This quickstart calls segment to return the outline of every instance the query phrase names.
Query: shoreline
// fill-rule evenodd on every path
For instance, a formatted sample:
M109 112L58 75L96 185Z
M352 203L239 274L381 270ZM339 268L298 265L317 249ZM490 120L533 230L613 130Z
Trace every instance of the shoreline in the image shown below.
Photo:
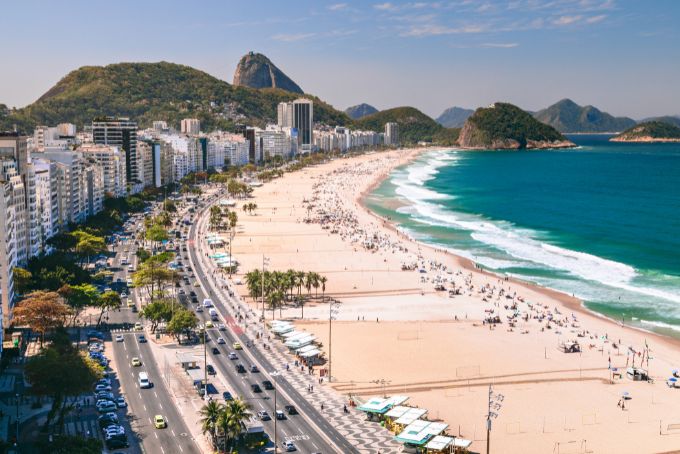
M543 294L547 297L559 300L563 304L571 310L605 320L614 326L632 330L653 336L659 340L668 343L674 347L680 348L680 332L678 337L661 333L641 327L632 325L626 325L617 320L590 309L586 306L583 300L562 291L541 285L537 283L499 274L478 266L473 260L446 250L446 254L451 255L466 271L477 272L498 279L505 279L522 287L536 291ZM445 150L449 148L429 147L422 152L414 155L404 163L393 168L384 175L378 175L373 183L356 198L355 202L369 215L382 222L385 227L398 234L407 237L411 241L418 244L436 255L439 251L434 246L416 239L399 230L396 224L390 219L385 218L369 209L366 204L366 198L379 186L390 177L395 170L405 167L425 153L440 150ZM463 151L475 151L462 148L450 148L453 150L457 149Z
M669 337L647 333L596 314L565 293L477 268L472 260L416 240L398 230L395 224L366 208L366 197L398 168L406 166L426 152L451 148L435 147L425 149L393 150L334 160L283 175L252 192L258 207L254 214L240 215L233 250L240 268L233 278L242 280L248 270L260 269L265 255L268 270L313 271L329 279L322 291L303 287L304 307L291 303L276 311L266 310L266 319L286 319L314 336L329 359L329 298L338 302L332 329L332 388L342 396L408 395L408 404L429 410L429 419L439 419L450 425L450 433L473 440L472 450L482 451L485 438L483 409L486 405L489 384L507 397L497 424L506 425L494 435L505 452L550 453L556 443L576 438L587 439L597 452L633 452L634 441L643 436L652 452L669 451L674 437L658 437L660 420L669 420L680 405L680 392L667 388L665 380L673 369L680 368L680 350ZM656 384L626 380L625 369L633 358L639 366L641 353L649 341L654 359L646 365ZM636 396L623 413L616 404L624 389ZM568 354L560 348L575 339L582 347L582 353ZM261 301L244 298L253 310L261 311ZM623 378L614 378L607 365L623 371ZM435 288L441 278L452 294ZM485 323L493 316L500 319L500 324ZM247 296L247 289L242 285L237 292ZM630 426L629 417L641 422Z

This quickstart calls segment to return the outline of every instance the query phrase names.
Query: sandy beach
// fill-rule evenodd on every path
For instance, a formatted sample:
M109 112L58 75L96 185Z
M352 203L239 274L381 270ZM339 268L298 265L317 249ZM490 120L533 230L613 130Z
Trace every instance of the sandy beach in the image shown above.
M322 293L341 302L333 323L332 360L333 387L342 394L354 394L365 398L381 394L410 396L408 404L428 409L428 417L449 423L449 433L473 440L472 451L485 452L488 385L505 398L492 427L492 446L496 452L549 453L611 453L668 452L680 448L680 390L667 387L666 380L680 364L678 341L627 327L584 310L577 299L554 291L484 273L468 260L414 241L363 207L360 199L394 169L421 154L423 149L383 152L336 160L286 175L256 189L248 202L257 202L257 210L248 215L238 207L239 221L232 251L241 266L236 278L268 261L267 270L312 270L329 278L324 292L311 288L312 301L303 308L287 307L273 316L294 320L298 327L315 333L327 350L329 304L321 302ZM628 380L624 371L633 360L649 371L654 383ZM582 353L563 353L560 346L574 340L580 344ZM503 323L491 325L484 320L495 316ZM613 379L609 364L624 376ZM238 286L240 295L247 295L246 286ZM621 400L625 391L630 399ZM260 304L250 301L258 311Z

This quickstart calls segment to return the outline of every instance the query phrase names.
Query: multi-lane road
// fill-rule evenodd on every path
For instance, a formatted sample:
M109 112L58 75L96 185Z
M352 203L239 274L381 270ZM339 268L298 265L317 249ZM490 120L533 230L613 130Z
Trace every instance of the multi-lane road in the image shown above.
M166 454L175 453L201 453L191 434L171 395L166 387L148 343L140 343L138 336L143 332L128 332L126 333L112 333L112 348L117 371L117 375L123 394L126 398L132 427L145 452ZM133 273L128 272L127 265L121 265L120 261L125 256L133 265L136 263L134 237L127 241L114 246L116 254L113 261L114 281L120 279L123 283ZM128 323L134 325L140 318L124 303L120 312L111 313L109 323L114 324ZM153 384L152 388L140 389L138 377L141 371L146 372ZM168 423L167 429L156 429L153 423L154 416L161 414ZM138 305L138 292L130 290L128 297L133 299L134 303ZM131 362L133 357L139 358L143 364L139 367L132 367ZM115 337L119 334L123 336L124 342L116 342ZM129 440L134 444L134 438Z
M208 379L248 402L254 415L265 410L272 419L261 422L272 441L277 440L280 452L284 441L292 441L300 453L353 453L358 452L288 381L286 376L295 372L286 370L276 371L259 349L246 346L254 341L248 337L234 317L241 311L235 300L214 287L205 274L212 271L207 269L197 247L207 224L207 213L211 199L202 202L193 214L193 221L188 229L181 223L186 213L183 209L176 218L172 229L185 233L184 240L174 239L180 246L178 257L182 262L186 275L194 274L188 284L183 283L186 296L195 291L199 304L192 304L188 298L184 298L188 308L195 310L207 298L212 300L220 317L214 328L208 329L207 355L217 374ZM112 334L112 348L120 385L129 405L128 412L135 433L145 452L176 453L199 453L200 449L190 432L161 375L159 366L148 343L139 343L140 330L121 333L124 341L115 342L116 333ZM128 240L114 245L116 254L112 264L114 270L114 280L125 282L132 274L120 261L125 256L134 266L136 249L134 235L128 235ZM109 324L134 323L139 321L138 314L133 312L124 301L121 311L110 313ZM276 410L283 410L286 405L294 405L300 414L287 416L282 420L275 420ZM141 371L146 372L154 386L148 389L140 389L138 377ZM158 413L168 420L168 429L155 429L153 419ZM138 291L131 290L127 298L132 298L137 308L141 309ZM203 325L211 318L207 311L195 313ZM276 390L266 390L262 383L266 379L275 384ZM142 366L133 368L131 361L133 357L140 358ZM235 366L240 363L246 366L247 373L238 373ZM263 389L258 394L252 391L251 384L258 384ZM240 342L244 350L234 350L233 342ZM227 355L233 351L239 358L231 361ZM218 322L227 326L223 332L217 329ZM250 373L251 365L256 365L260 372ZM217 348L219 354L212 354L213 348ZM220 337L224 339L224 344L217 343ZM222 395L212 396L221 400ZM198 280L199 286L192 285ZM252 323L258 322L253 316Z

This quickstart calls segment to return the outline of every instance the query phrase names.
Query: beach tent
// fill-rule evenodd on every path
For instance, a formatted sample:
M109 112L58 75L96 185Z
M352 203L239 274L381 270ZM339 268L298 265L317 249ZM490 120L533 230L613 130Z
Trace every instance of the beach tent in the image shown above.
M429 453L451 452L458 453L467 451L472 443L470 440L441 435L437 435L430 440L425 446Z
M307 345L312 343L316 338L314 335L309 335L306 337L297 338L295 339L284 342L286 343L283 344L292 349L296 349Z
M302 337L309 336L307 335L311 334L305 331L292 331L282 334L282 336L286 342L287 341L288 341L296 339Z
M311 350L316 349L316 347L312 345L308 345L297 349L295 353L299 354L305 353Z
M403 426L407 426L414 422L422 417L427 414L427 410L419 408L410 408L407 412L395 420L394 423Z
M283 323L272 328L272 332L276 334L285 334L294 331L294 326L290 324L284 325Z
M396 419L400 418L402 416L409 411L412 407L403 406L399 405L400 406L395 406L388 411L384 416L389 418Z
M318 355L321 354L321 351L315 348L313 349L308 351L300 354L301 357L306 358L310 358Z
M236 201L229 199L221 199L219 203L222 206L232 207L236 206Z

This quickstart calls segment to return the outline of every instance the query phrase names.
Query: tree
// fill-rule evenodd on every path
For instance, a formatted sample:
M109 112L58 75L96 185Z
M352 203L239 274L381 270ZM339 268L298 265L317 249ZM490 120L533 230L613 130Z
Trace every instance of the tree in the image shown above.
M85 307L90 306L97 306L100 295L99 291L94 285L89 284L70 285L66 285L59 289L58 292L66 301L72 310L72 324L74 324L76 319Z
M133 283L135 287L146 288L152 302L157 296L164 297L164 284L175 282L179 279L177 273L167 268L167 264L173 256L171 253L163 253L156 256L151 257L141 264L133 275Z
M88 263L90 258L90 257L107 251L107 246L104 238L96 236L82 230L78 230L71 233L76 239L75 251L82 259L87 258Z
M89 358L79 352L72 344L67 333L63 328L55 333L52 345L46 348L39 354L31 358L26 365L25 370L26 375L32 386L32 392L38 395L47 396L52 399L52 407L48 415L46 426L50 423L54 416L58 415L58 426L62 427L64 415L74 407L75 402L67 403L65 397L76 396L90 391L95 381L101 377L102 368Z
M32 282L32 273L24 268L14 267L13 273L14 289L18 294L22 294L29 290Z
M224 406L216 401L210 401L199 410L200 417L200 421L203 434L210 433L213 446L215 443L215 435L217 422L224 410Z
M140 317L147 319L151 322L151 332L154 334L159 323L163 321L167 322L171 320L172 316L172 306L166 299L160 299L152 302L143 307L142 311L140 313Z
M322 291L322 302L326 301L325 300L325 293L327 280L328 280L326 276L321 276L319 280L320 280Z
M168 236L167 232L163 226L158 224L155 224L146 230L145 238L150 241L156 243L168 240Z
M46 333L58 327L62 327L70 313L69 307L63 303L61 296L57 292L34 291L16 305L13 312L15 325L28 325L32 330L41 334L41 347Z
M140 263L146 261L152 255L147 250L142 248L138 248L135 253Z
M107 311L118 308L121 304L121 300L120 296L117 292L113 291L106 291L99 297L96 304L100 311L97 324L99 326L105 311Z
M227 442L236 439L242 433L244 425L251 417L250 406L240 398L236 398L226 403L218 416L216 423L217 432L224 438L224 451L227 452Z
M175 336L176 336L178 343L181 343L181 335L185 334L188 336L191 330L195 329L198 324L198 319L194 313L180 306L174 313L167 326L167 332Z

